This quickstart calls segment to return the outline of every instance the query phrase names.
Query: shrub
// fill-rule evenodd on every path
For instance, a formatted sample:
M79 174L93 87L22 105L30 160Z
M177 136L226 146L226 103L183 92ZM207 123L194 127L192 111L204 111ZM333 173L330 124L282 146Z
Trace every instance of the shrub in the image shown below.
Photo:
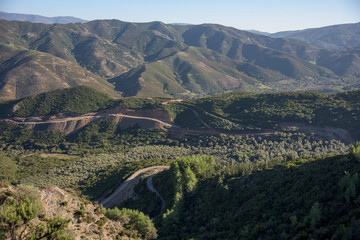
M354 145L350 146L349 153L351 158L355 160L360 161L360 142L356 142Z
M129 227L134 229L132 230L137 230L140 235L146 239L155 239L157 236L157 231L155 228L153 223L150 218L143 213L137 210L126 209L126 208L121 209L121 210L115 207L114 209L110 209L106 211L105 216L110 219L116 221L122 222L124 224L125 222L125 227Z

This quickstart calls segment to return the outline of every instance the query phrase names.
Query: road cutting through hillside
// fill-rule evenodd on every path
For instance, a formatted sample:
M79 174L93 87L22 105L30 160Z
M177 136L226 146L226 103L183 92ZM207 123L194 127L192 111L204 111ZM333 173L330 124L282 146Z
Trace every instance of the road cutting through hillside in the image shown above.
M0 119L0 122L3 121L22 125L28 128L34 128L38 125L46 125L49 129L39 129L43 131L46 130L62 131L68 134L78 130L89 123L102 119L128 119L147 120L151 124L143 123L145 129L152 128L159 128L169 132L172 135L176 137L184 137L187 135L197 135L201 134L212 135L219 135L221 134L237 136L258 136L275 134L276 132L287 131L301 132L307 134L312 133L312 132L326 139L337 139L346 143L351 143L354 141L349 133L346 129L324 126L315 126L298 123L279 123L278 129L262 129L262 131L249 132L231 132L223 130L215 129L206 123L200 116L196 109L190 108L190 109L199 120L208 129L193 129L183 128L167 120L160 118L127 114L122 113L96 112L86 114L79 116L75 116L45 119L41 117L26 118L20 117L5 119ZM125 129L134 125L135 127L136 123L127 121L126 123L123 123ZM197 110L207 112L203 109L196 106ZM172 100L176 102L181 100Z
M169 127L173 126L169 123L160 120L155 118L146 117L129 115L118 113L116 114L98 114L100 115L92 114L88 114L80 116L75 117L57 118L47 120L43 121L17 121L13 119L3 119L3 121L7 120L21 125L26 124L38 124L51 123L55 123L69 121L74 121L84 119L97 119L105 117L120 117L136 119L141 119L154 121L162 124L165 126ZM17 119L22 119L19 117L17 117Z
M154 176L154 175L163 170L169 168L169 166L153 166L147 168L141 169L137 171L134 173L123 182L120 183L120 184L111 195L107 197L103 200L98 203L102 204L105 208L110 208L114 207L118 205L122 202L133 197L135 193L134 192L134 188L139 181L141 177L142 176L146 173L150 173L151 175L150 177ZM161 196L153 186L152 183L150 185L151 189L149 190L156 193L156 195ZM163 198L161 198L162 202L162 211L165 204ZM149 182L148 185L149 187Z

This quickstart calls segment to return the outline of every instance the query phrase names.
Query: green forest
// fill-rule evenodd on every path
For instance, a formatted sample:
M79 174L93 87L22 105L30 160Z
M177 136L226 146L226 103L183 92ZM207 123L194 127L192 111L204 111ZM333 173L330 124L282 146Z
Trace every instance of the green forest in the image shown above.
M327 95L313 92L256 94L240 92L228 93L211 97L179 101L175 99L134 97L115 99L87 87L79 87L49 92L13 101L1 102L0 106L2 119L25 119L34 117L51 118L67 113L79 115L94 112L106 112L119 107L128 111L162 109L173 121L171 128L143 129L135 126L125 130L108 118L92 122L69 134L57 131L38 131L5 121L0 121L0 178L2 186L23 186L30 185L41 189L55 185L78 197L84 202L98 206L97 199L139 170L152 166L171 166L152 177L154 186L167 203L162 211L160 198L146 187L148 175L141 176L134 190L136 198L128 199L112 209L102 209L97 225L99 229L108 224L123 224L125 231L117 236L147 239L354 239L360 235L360 181L359 177L360 149L360 91L352 91ZM7 196L1 195L0 221L3 234L10 234L8 209L13 209L19 216L14 235L32 219L40 219L43 228L31 230L31 236L40 237L45 234L68 240L67 229L71 224L67 218L43 218L37 207L39 197L30 199L16 195L16 191L10 191ZM78 208L74 216L89 222L88 208ZM21 207L31 208L30 215L21 215ZM301 127L284 129L282 123ZM302 131L304 125L310 130ZM51 228L56 223L57 228Z
M169 199L167 211L157 223L160 230L160 239L290 239L294 238L299 239L355 239L359 234L359 216L360 212L359 203L360 184L359 179L359 161L360 143L352 148L348 155L341 155L309 159L289 160L282 164L267 166L263 165L249 171L242 166L233 166L223 167L215 166L212 157L195 157L180 158L172 164L170 169L159 174L156 183L163 195Z

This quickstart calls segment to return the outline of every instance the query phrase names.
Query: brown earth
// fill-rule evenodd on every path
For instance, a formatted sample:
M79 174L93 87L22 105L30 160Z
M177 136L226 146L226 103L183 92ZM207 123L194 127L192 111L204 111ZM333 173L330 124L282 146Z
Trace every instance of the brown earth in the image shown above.
M33 129L37 131L59 131L68 134L78 130L88 124L101 119L112 119L121 129L125 129L137 126L138 127L144 129L160 128L161 129L171 128L173 124L170 124L170 118L166 112L162 109L144 110L132 110L120 108L112 109L96 113L90 113L82 115L70 114L61 114L49 117L33 117L25 118L19 117L8 119L4 119L0 120L11 123L23 126L26 128Z
M77 240L84 239L104 239L108 240L117 239L119 233L123 235L121 239L135 239L128 235L133 233L124 227L121 222L113 221L108 219L101 228L96 222L105 217L102 209L98 205L85 200L82 200L67 192L57 187L49 187L40 188L41 213L46 217L50 219L58 216L71 220L66 230ZM37 217L28 222L28 226L37 226L42 220ZM0 193L9 192L16 192L17 190L13 187L8 187L6 188L1 188ZM82 210L82 214L79 214Z
M114 108L98 112L89 113L81 115L72 113L62 113L51 116L30 117L26 118L18 117L7 119L0 119L2 121L17 124L31 129L43 131L56 130L68 134L76 131L90 123L102 119L112 119L121 129L125 129L133 127L138 127L144 129L149 129L158 128L168 132L175 137L183 137L187 135L218 135L223 134L228 135L245 136L249 135L253 136L266 135L271 135L278 131L291 131L309 134L313 133L321 137L329 140L336 139L348 144L355 142L346 129L326 126L313 126L300 123L290 123L286 122L280 123L278 129L264 129L260 131L250 132L232 132L215 129L204 122L197 113L195 109L191 109L195 115L208 129L197 130L179 127L173 123L171 118L167 112L162 108L152 109L127 109L123 107ZM198 108L202 111L206 111L205 110Z

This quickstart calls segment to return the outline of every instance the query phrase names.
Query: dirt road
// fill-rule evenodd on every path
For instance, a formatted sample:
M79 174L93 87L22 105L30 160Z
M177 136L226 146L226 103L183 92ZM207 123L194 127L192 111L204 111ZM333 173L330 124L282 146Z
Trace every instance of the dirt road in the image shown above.
M155 188L153 185L152 180L152 178L158 173L156 173L152 175L147 179L147 186L150 191L155 193L161 200L162 204L161 205L161 209L159 214L157 215L161 215L163 212L165 208L166 202L165 200L161 195Z
M151 167L145 168L137 171L128 178L122 183L120 185L112 194L99 203L103 205L104 207L109 208L114 207L120 204L121 202L134 196L134 188L139 181L142 175L146 173L152 173L152 176L162 170L167 169L170 167L168 166L153 166ZM153 187L152 189L156 191Z

